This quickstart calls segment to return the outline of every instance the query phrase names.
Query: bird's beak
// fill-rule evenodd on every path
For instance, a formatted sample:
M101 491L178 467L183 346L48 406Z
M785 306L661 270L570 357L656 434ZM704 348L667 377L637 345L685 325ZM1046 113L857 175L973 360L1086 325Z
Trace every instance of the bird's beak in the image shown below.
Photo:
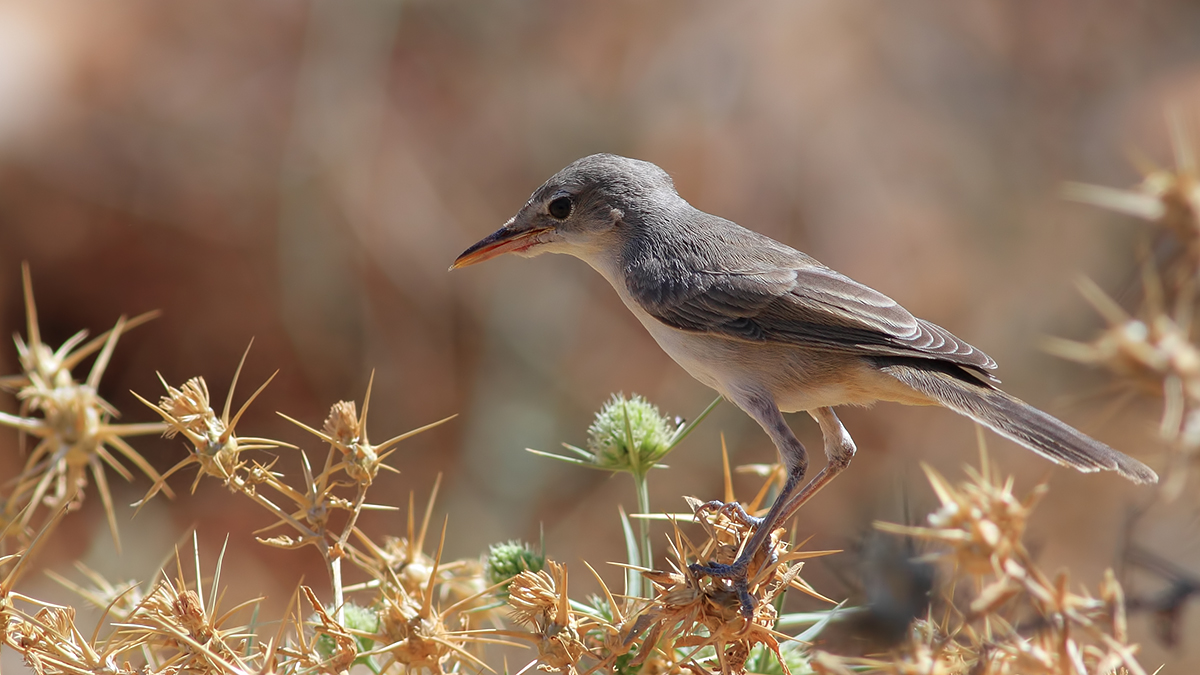
M546 227L527 230L515 230L511 228L512 220L503 227L470 247L459 256L450 267L451 270L482 262L506 253L522 251L532 247L538 244L536 236L552 229Z

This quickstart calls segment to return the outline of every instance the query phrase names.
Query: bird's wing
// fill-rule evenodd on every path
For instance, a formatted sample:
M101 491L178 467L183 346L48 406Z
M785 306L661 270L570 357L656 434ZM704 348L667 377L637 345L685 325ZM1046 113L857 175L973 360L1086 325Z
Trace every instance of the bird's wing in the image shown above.
M722 260L726 264L691 269L686 260L667 261L660 258L647 269L629 269L626 279L631 294L643 309L658 320L680 330L709 333L754 342L773 342L870 352L885 355L932 358L966 366L981 372L997 367L990 357L937 325L917 318L889 297L832 270L795 251L777 244L766 254Z

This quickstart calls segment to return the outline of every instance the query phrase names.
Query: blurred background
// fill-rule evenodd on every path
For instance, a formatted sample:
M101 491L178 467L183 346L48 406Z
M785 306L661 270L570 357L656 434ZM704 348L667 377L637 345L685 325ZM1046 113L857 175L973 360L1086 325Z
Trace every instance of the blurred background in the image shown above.
M298 2L294 0L76 3L0 0L0 330L25 332L19 263L30 262L44 339L55 346L78 330L105 331L122 315L161 308L162 317L123 336L100 391L130 422L158 419L128 392L158 397L157 371L172 385L201 374L222 403L240 355L254 338L234 407L276 369L281 372L239 424L241 433L285 439L323 456L324 450L275 414L276 409L318 427L335 400L360 400L374 370L370 436L379 441L455 413L456 420L402 443L372 495L376 501L424 503L438 473L445 475L433 522L449 517L446 557L478 556L494 541L544 538L548 555L569 564L623 559L616 505L635 506L630 480L553 463L523 451L584 443L591 416L612 392L642 393L670 414L693 419L715 396L666 358L600 277L574 258L511 258L447 273L456 254L503 223L548 176L578 157L602 150L649 160L665 168L691 203L795 246L989 352L1008 390L1154 466L1157 402L1113 407L1104 375L1043 354L1038 343L1047 334L1088 340L1103 323L1073 285L1084 274L1120 298L1136 277L1133 249L1144 224L1060 198L1067 179L1123 187L1139 181L1130 152L1170 165L1166 110L1200 111L1200 6L1184 1L757 2ZM845 548L848 553L809 564L805 577L831 598L852 597L872 520L916 521L936 504L918 464L926 461L953 479L978 458L973 425L949 412L882 405L841 416L861 449L851 469L803 510L795 533L813 548ZM271 524L267 515L210 481L172 503L160 498L123 528L124 555L116 556L95 495L62 526L40 560L65 573L76 558L117 578L148 578L193 526L210 561L230 535L231 597L262 595L281 609L300 574L319 587L325 576L317 556L271 550L254 542L250 529ZM1145 494L1113 475L1082 476L988 435L990 454L1024 494L1044 477L1052 482L1028 535L1047 571L1070 568L1073 582L1095 587L1106 567L1121 565L1128 538L1200 576L1194 498L1126 527ZM683 511L682 495L720 498L722 433L735 463L774 461L774 446L744 414L723 403L651 481L655 508ZM1146 664L1200 667L1200 616L1188 605L1176 619L1183 639L1171 648L1145 611L1132 618ZM142 437L134 445L162 471L186 456L181 441ZM371 532L401 534L403 513L372 513L363 519ZM0 471L20 469L16 433L0 431ZM113 480L121 517L149 484ZM795 415L795 432L819 455L819 432L806 415ZM67 592L32 574L29 593L69 602ZM0 349L3 373L17 372L15 349ZM748 498L759 484L744 477L735 486ZM184 494L193 476L186 471L171 482Z

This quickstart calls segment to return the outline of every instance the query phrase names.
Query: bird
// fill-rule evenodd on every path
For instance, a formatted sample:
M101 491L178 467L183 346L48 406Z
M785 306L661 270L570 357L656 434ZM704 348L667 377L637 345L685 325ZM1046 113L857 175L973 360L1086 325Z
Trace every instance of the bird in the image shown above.
M867 406L879 401L949 408L1058 464L1086 472L1113 471L1136 483L1155 483L1159 478L1151 468L999 389L994 359L940 326L914 316L889 297L826 266L806 254L724 218L697 209L679 195L669 174L654 163L610 154L593 154L570 163L535 190L523 207L499 229L465 250L452 264L451 271L508 253L526 257L555 252L578 257L603 276L657 343L683 369L752 417L774 442L787 476L766 516L755 519L734 503L728 511L756 529L733 564L695 564L692 571L731 581L740 598L742 613L750 617L754 603L746 589L747 568L758 549L769 545L771 531L783 525L808 500L849 466L857 447L833 409L839 406ZM820 427L827 464L805 485L809 455L786 422L783 413L806 411Z

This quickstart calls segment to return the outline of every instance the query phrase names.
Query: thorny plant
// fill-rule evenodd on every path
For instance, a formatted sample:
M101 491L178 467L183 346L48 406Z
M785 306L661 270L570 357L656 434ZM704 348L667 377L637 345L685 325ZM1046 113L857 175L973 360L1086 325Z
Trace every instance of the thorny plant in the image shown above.
M722 400L719 396L691 423L677 417L672 420L661 414L658 408L643 397L635 394L628 399L622 394L614 394L603 406L588 429L587 450L567 443L561 444L571 455L560 455L527 448L527 452L580 466L616 473L628 473L632 477L636 491L638 508L634 515L638 518L639 536L637 546L629 546L627 553L631 565L649 564L654 558L648 519L652 512L650 505L649 472L655 468L667 468L661 463ZM642 596L642 577L632 572L626 577L627 594Z
M1195 342L1197 290L1200 283L1200 170L1193 141L1179 113L1168 116L1176 168L1163 169L1142 158L1136 161L1144 179L1134 190L1125 190L1075 183L1067 184L1066 197L1143 219L1153 225L1141 256L1141 305L1130 313L1090 280L1081 281L1081 292L1110 325L1093 340L1086 343L1060 339L1049 339L1046 346L1052 353L1074 361L1104 366L1117 376L1116 385L1161 396L1164 404L1158 432L1169 448L1161 494L1169 502L1183 493L1191 474L1200 466L1200 351Z
M567 567L509 545L520 561L490 567L521 572L488 586L480 561L441 561L445 532L433 556L424 552L437 484L418 527L410 494L407 536L375 541L355 525L361 512L371 506L366 494L396 444L441 422L372 445L367 436L370 384L360 414L354 402L336 403L320 430L288 418L330 446L317 472L304 451L287 442L236 434L238 423L270 378L234 413L233 400L241 363L219 414L213 407L205 380L198 376L177 387L163 382L166 392L157 403L137 397L163 419L163 424L113 425L117 411L94 393L121 331L154 315L143 315L82 346L83 333L55 352L40 342L29 274L25 271L29 338L17 342L24 373L2 380L22 400L21 415L4 416L3 421L41 439L21 475L9 483L5 496L9 511L0 539L21 549L0 559L0 644L18 653L37 674L230 673L341 673L360 666L376 673L483 671L483 644L534 645L539 653L529 667L567 672L617 668L630 672L657 669L743 673L769 649L784 669L803 662L793 638L775 629L780 597L790 587L820 598L799 576L803 559L820 553L789 551L776 532L774 557L757 559L751 585L759 608L752 622L739 616L737 595L719 581L695 578L686 563L735 556L751 534L745 524L694 505L705 538L696 545L674 523L669 568L633 567L649 581L647 597L615 596L600 581L605 597L584 604L566 599ZM205 589L196 545L194 579L187 581L177 553L174 577L115 584L81 565L87 585L54 575L104 612L91 636L77 628L74 608L35 600L15 591L18 580L29 568L35 548L80 501L88 478L79 467L91 467L115 537L117 517L108 495L101 461L121 470L106 447L114 447L153 481L139 508L161 493L171 496L169 478L194 465L193 489L207 476L270 512L289 533L260 532L261 543L285 549L316 548L329 569L333 600L325 604L311 587L299 586L286 615L276 622L235 624L234 617L257 617L259 598L221 613L223 552ZM120 437L154 432L187 440L189 455L161 476ZM301 483L289 480L263 451L298 452ZM677 423L663 445L655 445L642 473L679 442L691 427ZM87 382L76 383L69 373L84 357L99 352ZM90 412L68 419L62 401L84 401ZM505 629L496 609L506 598L517 630ZM367 580L350 586L343 581L345 559ZM56 507L35 531L28 514L46 506ZM622 421L627 440L645 432ZM761 506L766 486L750 506ZM801 621L830 620L829 613Z
M122 333L156 317L158 312L149 312L130 319L121 317L112 329L85 343L87 332L81 330L56 349L42 342L29 267L21 266L27 318L25 338L14 336L22 373L0 378L0 389L15 393L20 405L18 415L0 412L0 424L18 429L23 450L29 435L37 440L20 473L3 485L3 510L0 514L0 555L8 549L11 541L27 545L38 512L79 508L90 473L105 509L109 528L119 551L117 520L105 470L106 465L127 481L134 477L117 457L122 456L153 480L161 479L157 471L126 441L126 437L162 433L162 424L119 424L112 421L119 415L114 407L98 395L97 388ZM72 372L85 358L98 354L88 375L84 381L77 381Z
M1071 591L1065 573L1052 578L1040 571L1021 538L1044 485L1021 500L986 462L957 486L926 469L941 506L922 527L882 525L880 529L927 541L947 567L942 602L910 626L907 640L889 654L851 660L809 646L839 610L781 616L783 593L791 589L825 602L800 576L806 558L832 553L789 546L782 529L771 534L772 555L760 555L751 564L749 588L756 600L754 616L742 618L736 592L722 581L691 574L689 562L734 560L752 533L741 521L689 500L693 513L669 517L668 557L658 566L649 546L647 474L695 426L667 422L646 400L614 398L596 420L587 450L567 446L577 464L633 474L638 490L641 537L622 514L630 572L645 581L615 595L586 561L604 593L585 602L569 599L567 566L515 545L496 547L489 569L516 575L488 580L480 560L441 561L446 528L433 555L424 551L438 485L434 484L420 526L410 493L406 536L374 540L355 525L363 509L394 507L368 504L367 492L397 443L446 419L375 445L367 437L370 383L360 413L353 401L335 404L320 430L286 417L330 447L317 472L305 451L284 441L236 435L235 427L264 384L231 416L234 384L218 416L201 377L167 389L157 404L138 397L162 417L163 424L116 424L117 411L95 391L122 333L156 316L155 312L117 321L113 329L85 343L81 332L55 350L41 341L28 268L24 268L27 336L15 338L22 372L0 381L20 402L18 415L0 413L0 423L36 440L20 474L3 485L0 531L0 645L14 651L39 675L133 675L137 673L344 673L349 671L442 673L487 670L485 644L533 646L537 654L523 669L570 673L834 673L869 672L936 675L1145 673L1128 638L1125 594L1113 573L1107 573L1096 595ZM174 578L114 584L81 565L88 586L55 576L105 613L90 636L76 626L74 609L29 598L15 590L41 543L82 499L91 475L115 540L118 525L104 467L132 479L119 455L153 481L142 505L159 493L172 497L168 477L195 464L193 488L207 475L268 511L287 532L258 538L264 544L285 549L315 548L329 571L333 598L324 603L313 588L299 585L283 618L258 623L258 598L222 613L221 557L204 591L198 552L190 585L177 552ZM1200 457L1200 352L1191 340L1200 256L1200 172L1179 124L1174 125L1177 170L1145 169L1146 178L1135 192L1074 185L1069 196L1149 219L1172 245L1143 261L1144 304L1129 314L1092 283L1083 284L1085 297L1110 321L1110 328L1091 343L1054 342L1051 349L1073 360L1106 365L1130 382L1147 384L1165 398L1161 432L1173 449L1164 496L1177 496ZM124 438L155 433L188 440L189 456L161 476ZM297 451L302 481L289 480L262 451ZM767 480L746 509L759 511L778 472L759 471ZM348 560L365 581L347 585L342 560ZM79 382L71 372L94 354L89 376ZM683 519L699 523L700 538L689 537ZM784 626L812 625L798 636L783 632ZM725 502L734 502L727 459ZM509 606L509 627L496 609Z
M799 637L777 631L782 595L790 588L832 604L798 576L806 559L830 554L834 551L795 551L781 541L783 530L773 532L770 552L762 552L751 562L748 588L755 600L755 614L749 621L740 615L740 596L727 582L692 573L688 563L709 560L732 562L751 538L753 530L742 521L692 498L687 501L704 536L698 545L685 535L674 516L669 518L672 528L667 569L654 569L629 565L650 583L649 597L615 596L591 566L604 594L585 605L568 599L566 566L548 560L546 569L523 571L508 586L512 619L529 632L501 630L496 634L534 644L539 655L517 674L535 666L542 670L574 674L595 672L648 673L720 673L728 675L745 673L755 651L769 650L782 674L790 675L792 664L804 665L804 658L793 646L800 640L814 636L836 614L830 611L796 618L788 623L815 623L814 629ZM734 500L726 454L725 469L726 496ZM767 485L747 507L757 511L766 493ZM627 547L636 555L637 545L627 527ZM612 412L615 406L607 405L597 420Z
M155 312L119 322L114 329L85 344L86 333L79 333L56 351L41 342L29 273L24 269L28 337L16 339L23 373L0 380L21 402L19 415L0 414L0 422L39 439L20 475L6 483L0 543L19 549L0 558L0 643L20 654L35 673L156 673L341 672L355 662L382 673L389 668L437 673L484 664L466 648L493 639L470 634L471 608L486 604L481 564L469 561L444 564L422 551L432 513L433 495L418 532L410 494L407 537L374 542L354 524L368 505L365 493L395 445L441 421L374 445L366 431L370 384L360 416L353 401L335 404L321 431L296 422L330 446L320 472L313 472L306 453L299 451L303 483L296 486L274 469L275 462L247 458L249 451L297 447L278 440L237 436L234 428L266 383L231 417L234 383L220 415L213 411L204 378L193 378L178 388L165 384L167 394L156 404L137 397L157 412L166 423L121 425L111 423L118 412L95 392L121 332L154 317ZM136 465L154 482L141 506L159 493L173 496L167 478L192 464L199 469L191 488L208 475L271 512L292 533L260 537L262 543L283 548L316 547L328 567L335 600L324 606L309 587L297 587L315 613L306 619L295 602L272 639L258 637L253 627L224 627L231 615L259 602L255 599L219 615L219 563L207 601L201 589L198 552L194 588L190 590L181 573L174 579L118 586L83 566L90 588L62 580L104 611L112 632L101 638L102 622L88 638L75 626L74 609L26 597L15 590L18 579L29 569L34 545L46 538L66 513L81 504L90 468L115 538L117 518L107 486L103 463L130 479L110 447ZM161 476L121 437L151 433L185 437L191 446L188 457ZM369 630L344 626L347 606L366 610L377 619ZM368 581L348 587L342 581L342 559L349 559ZM78 383L70 373L83 359L99 352L87 381ZM51 514L33 529L33 514L48 506ZM282 502L264 495L264 487L282 496ZM344 597L354 592L357 606Z
M1041 571L1023 542L1023 534L1032 511L1047 489L1043 483L1022 499L1013 494L1013 479L1001 480L983 452L980 471L967 467L967 480L954 486L930 467L923 468L941 504L922 527L877 523L878 529L928 542L932 558L940 559L948 570L942 604L911 625L909 638L886 659L844 659L822 652L812 660L817 673L845 675L853 666L896 675L1088 675L1112 673L1146 674L1136 659L1137 646L1129 644L1124 593L1112 570L1107 571L1096 596L1070 590L1066 571L1051 578Z
M263 543L283 550L314 546L327 565L334 593L334 605L339 613L343 603L342 560L348 555L348 541L361 511L368 509L394 509L365 503L367 491L381 468L395 471L382 462L399 442L448 421L451 417L400 435L376 446L369 443L366 426L373 375L365 396L362 416L357 415L355 402L344 401L334 404L320 432L286 415L280 415L330 445L320 474L314 474L306 452L299 452L305 486L298 490L272 469L274 464L242 459L242 452L293 445L261 438L238 438L234 430L243 413L275 375L261 386L231 419L230 412L234 391L246 355L235 373L221 417L211 408L207 386L202 377L193 378L177 389L163 382L167 392L157 405L137 397L165 419L168 437L182 434L191 443L191 453L159 479L140 505L155 495L165 484L165 478L193 463L199 467L192 491L204 475L218 478L232 491L245 495L279 520L267 530L287 525L295 533L258 538ZM279 506L259 489L267 486L293 504L290 508ZM340 511L348 513L338 529L330 523L331 514ZM349 485L356 489L352 500L339 495L339 490Z
M1139 156L1134 162L1144 178L1135 188L1127 190L1073 183L1065 187L1068 198L1138 218L1150 224L1144 231L1139 252L1141 298L1139 304L1131 312L1089 280L1080 282L1083 294L1109 325L1090 343L1053 339L1046 345L1052 353L1078 362L1105 367L1114 375L1113 386L1126 390L1123 400L1143 394L1163 400L1157 433L1166 446L1160 471L1165 477L1157 493L1130 516L1124 561L1126 573L1136 569L1160 578L1168 586L1155 597L1132 596L1131 608L1152 613L1161 642L1173 645L1188 601L1200 594L1200 582L1170 561L1134 542L1133 533L1139 521L1157 505L1170 505L1185 494L1196 494L1195 485L1200 478L1200 343L1196 342L1200 281L1200 163L1194 125L1189 125L1180 110L1172 110L1167 117L1175 168L1162 168Z

